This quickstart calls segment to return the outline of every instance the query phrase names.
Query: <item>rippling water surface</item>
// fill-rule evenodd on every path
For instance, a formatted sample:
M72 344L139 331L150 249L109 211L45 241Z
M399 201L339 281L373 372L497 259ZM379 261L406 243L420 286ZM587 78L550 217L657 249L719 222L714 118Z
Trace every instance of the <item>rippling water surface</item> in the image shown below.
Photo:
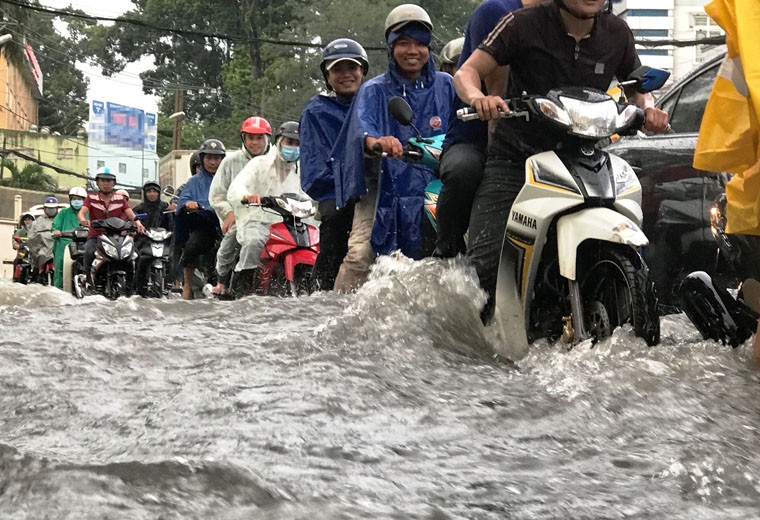
M356 295L319 294L299 299L250 298L235 302L127 299L111 303L97 296L78 301L54 289L0 283L0 518L130 518L326 519L679 518L753 518L760 512L760 373L749 365L749 345L733 350L702 340L684 316L666 317L662 324L662 345L651 349L625 329L599 345L581 344L570 352L560 344L539 343L515 366L498 354L508 350L479 325L478 310L483 298L468 270L454 263L382 259L370 283Z

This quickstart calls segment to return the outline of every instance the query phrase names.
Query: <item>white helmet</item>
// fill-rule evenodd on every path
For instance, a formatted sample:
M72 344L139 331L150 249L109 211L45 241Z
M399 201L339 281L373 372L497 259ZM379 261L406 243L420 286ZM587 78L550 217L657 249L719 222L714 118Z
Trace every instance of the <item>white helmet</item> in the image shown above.
M412 4L402 4L391 10L386 19L385 24L385 32L386 40L390 31L396 31L408 23L417 22L425 26L432 32L433 28L432 22L427 12L420 6Z
M85 198L87 197L87 193L85 189L81 187L74 187L70 189L68 193L69 197L76 196L83 197L81 198Z

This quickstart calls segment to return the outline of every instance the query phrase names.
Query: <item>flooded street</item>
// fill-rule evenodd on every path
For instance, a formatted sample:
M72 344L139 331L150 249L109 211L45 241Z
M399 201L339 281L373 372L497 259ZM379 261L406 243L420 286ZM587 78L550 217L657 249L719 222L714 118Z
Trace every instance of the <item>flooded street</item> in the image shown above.
M749 344L734 350L702 339L683 314L662 319L662 345L650 349L629 330L617 330L612 338L592 348L589 341L569 351L561 344L538 343L516 366L496 354L503 349L479 323L478 312L483 299L469 271L434 261L410 263L383 257L370 283L356 295L319 294L299 299L249 298L234 302L129 299L111 302L96 296L80 301L52 288L0 284L0 518L76 518L371 519L752 518L760 508L760 372L749 365Z

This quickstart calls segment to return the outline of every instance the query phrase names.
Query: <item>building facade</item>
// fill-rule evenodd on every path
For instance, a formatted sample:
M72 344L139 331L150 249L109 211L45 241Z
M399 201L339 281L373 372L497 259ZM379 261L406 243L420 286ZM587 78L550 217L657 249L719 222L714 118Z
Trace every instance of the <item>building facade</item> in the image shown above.
M614 3L614 11L627 22L637 40L696 40L724 34L703 10L709 0L622 0ZM714 55L717 47L706 45L695 45L679 47L673 46L649 46L637 45L637 50L643 64L670 71L673 79L680 78L704 61Z
M11 152L16 151L37 160L31 161L12 153L6 153L6 160L14 163L20 171L28 164L32 162L42 163L44 172L54 178L58 183L59 189L67 191L73 186L86 186L86 181L80 177L59 172L45 165L49 165L81 175L87 175L88 163L88 148L86 136L74 137L55 135L48 133L0 129L0 138L2 149ZM0 168L0 178L8 178L11 173L7 170Z
M42 96L43 81L42 74L31 46L27 42L24 46L23 65L18 65L10 60L4 47L0 53L0 128L6 129L26 131L38 124L38 106Z

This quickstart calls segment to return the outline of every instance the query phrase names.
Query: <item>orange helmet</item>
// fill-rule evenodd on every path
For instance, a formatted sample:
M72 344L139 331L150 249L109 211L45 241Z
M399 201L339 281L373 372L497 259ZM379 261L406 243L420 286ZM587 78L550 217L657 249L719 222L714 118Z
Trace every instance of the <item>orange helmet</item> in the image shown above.
M270 123L266 119L255 116L246 119L241 126L241 133L256 134L262 134L271 135L272 131Z

